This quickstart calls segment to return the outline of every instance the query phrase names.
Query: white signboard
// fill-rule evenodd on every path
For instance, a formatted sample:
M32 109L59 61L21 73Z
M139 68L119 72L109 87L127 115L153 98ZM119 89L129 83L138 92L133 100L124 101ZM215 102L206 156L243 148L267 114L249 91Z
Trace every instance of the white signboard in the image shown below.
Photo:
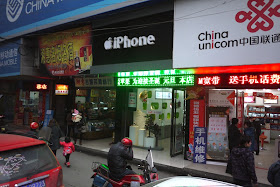
M280 55L279 51L280 47L280 1L272 0L261 1L247 0L175 0L174 29L173 68L185 68L196 67L219 66L244 65L257 64L264 64L279 63Z

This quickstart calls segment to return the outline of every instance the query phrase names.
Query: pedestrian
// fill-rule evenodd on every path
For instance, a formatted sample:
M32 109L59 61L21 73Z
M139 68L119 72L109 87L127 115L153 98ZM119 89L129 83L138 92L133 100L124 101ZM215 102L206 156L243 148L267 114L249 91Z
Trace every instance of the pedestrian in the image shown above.
M240 141L240 139L241 135L242 135L237 126L238 124L238 119L236 118L232 118L232 122L230 126L229 127L228 131L229 147L231 153L231 150L235 147L239 145Z
M245 122L244 125L244 135L249 136L251 140L251 145L249 149L254 153L255 149L255 135L256 131L255 133L255 128L253 127L251 122Z
M238 146L240 142L240 138L242 134L240 132L237 126L238 122L238 119L236 118L232 118L232 121L230 127L229 125L228 133L229 147L230 153L229 153L230 155L231 151L233 148ZM231 166L232 166L230 159L228 159L228 161L226 169L226 173L232 174L232 170Z
M255 129L255 147L256 155L259 155L260 149L260 147L259 142L260 142L259 138L261 134L261 122L259 119L257 122L256 118L253 118L252 120L253 126Z
M274 186L276 187L280 187L280 160L278 160L278 161L272 164L269 169L268 172L267 178L270 183Z
M49 146L53 152L55 156L56 154L56 150L60 148L60 138L63 137L63 134L61 130L57 121L53 118L54 119L51 119L48 125L51 129L51 134L49 142L50 142Z
M75 133L74 140L74 144L78 143L77 142L77 136L79 133L80 138L79 140L79 144L82 145L82 139L85 128L84 121L82 120L84 120L82 115L83 114L78 111L79 110L74 109L74 113L72 115L72 120L74 124L74 135ZM83 129L83 133L82 131Z
M232 166L232 172L233 180L235 184L248 187L252 186L256 187L257 185L257 178L255 170L254 155L249 148L251 145L251 141L250 137L243 135L242 134L240 141L240 145L237 147L233 148L231 154L230 153L230 158Z
M65 137L65 141L64 142L60 142L60 146L61 144L64 148L63 149L63 156L65 157L66 161L64 164L68 167L70 167L70 161L69 163L70 158L70 155L73 154L71 153L75 151L75 147L73 143L71 141L70 137Z
M72 110L69 110L66 117L67 131L66 136L71 137L71 132L72 134L73 139L76 139L74 129L75 128L74 124L72 120L72 114L74 113L74 109L70 109Z

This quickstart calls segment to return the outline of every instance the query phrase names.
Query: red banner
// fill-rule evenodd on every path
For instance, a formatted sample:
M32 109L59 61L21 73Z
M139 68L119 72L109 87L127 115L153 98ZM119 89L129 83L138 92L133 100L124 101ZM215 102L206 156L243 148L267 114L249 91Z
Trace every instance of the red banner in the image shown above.
M237 101L237 112L238 124L238 128L241 129L243 124L244 108L244 97L242 96L238 96Z
M191 100L190 103L190 117L189 134L189 143L193 145L194 141L194 127L205 127L204 119L205 117L205 104L204 100Z

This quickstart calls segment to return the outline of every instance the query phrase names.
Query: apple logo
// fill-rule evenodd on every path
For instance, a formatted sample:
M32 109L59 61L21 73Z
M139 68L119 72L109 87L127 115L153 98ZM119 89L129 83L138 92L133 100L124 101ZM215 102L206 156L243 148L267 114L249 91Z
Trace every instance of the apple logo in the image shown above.
M105 50L109 50L112 49L113 45L112 44L112 39L110 36L107 41L106 39L105 43L104 41L104 46Z

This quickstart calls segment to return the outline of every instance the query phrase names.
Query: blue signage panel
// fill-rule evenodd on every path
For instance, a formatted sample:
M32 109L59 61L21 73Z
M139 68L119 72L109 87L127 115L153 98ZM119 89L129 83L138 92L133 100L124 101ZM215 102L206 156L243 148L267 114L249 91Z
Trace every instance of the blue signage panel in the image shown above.
M8 43L6 44L0 45L0 77L4 77L11 76L20 75L20 55L18 51L19 43L20 45L20 40L16 40L18 41Z
M195 127L194 132L194 153L193 162L196 163L206 164L206 160L207 146L207 128L205 127Z
M0 0L0 22L1 20L0 35L1 37L6 38L13 37L50 27L64 23L70 22L76 20L94 15L121 8L135 4L147 1L149 0L132 1L130 0Z

